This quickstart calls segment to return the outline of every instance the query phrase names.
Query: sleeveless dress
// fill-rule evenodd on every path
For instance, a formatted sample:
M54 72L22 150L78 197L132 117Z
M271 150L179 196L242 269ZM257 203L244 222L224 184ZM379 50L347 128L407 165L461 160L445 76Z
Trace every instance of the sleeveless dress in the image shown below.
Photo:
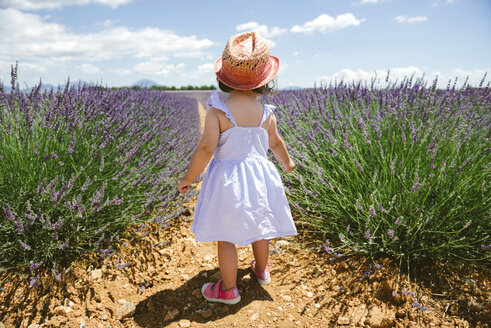
M261 126L276 107L269 105L265 105L261 122L258 127L247 127L237 126L234 117L224 102L219 99L217 92L213 91L208 101L208 109L212 106L224 112L226 117L230 119L234 126L220 134L219 140L212 159L204 176L194 213L194 218L191 230L195 235L195 239L200 242L219 241L225 241L244 246L258 240L297 234L280 175L274 164L266 158L269 146L268 137L268 132Z

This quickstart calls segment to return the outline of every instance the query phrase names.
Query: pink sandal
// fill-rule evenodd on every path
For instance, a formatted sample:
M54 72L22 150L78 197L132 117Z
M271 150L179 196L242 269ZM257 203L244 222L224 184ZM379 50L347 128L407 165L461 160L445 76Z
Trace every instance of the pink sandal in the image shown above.
M211 302L218 302L228 304L235 304L242 300L236 285L232 289L225 291L222 288L222 280L220 280L216 283L208 283L204 284L201 290L203 297L207 300Z
M256 271L255 268L255 261L254 259L251 263L251 268L255 275L256 275L258 283L262 285L267 285L271 283L271 279L270 275L269 268L271 265L272 264L267 264L266 269L263 271Z

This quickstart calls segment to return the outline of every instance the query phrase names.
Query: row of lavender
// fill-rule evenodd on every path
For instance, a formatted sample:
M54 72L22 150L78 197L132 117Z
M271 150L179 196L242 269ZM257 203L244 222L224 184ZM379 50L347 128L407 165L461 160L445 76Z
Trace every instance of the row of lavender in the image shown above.
M408 264L423 258L474 260L490 261L491 226L490 185L491 88L487 87L472 88L464 84L459 90L449 84L446 90L436 89L437 78L429 88L421 79L406 78L399 84L388 82L386 88L376 88L372 85L339 83L315 89L280 92L269 101L280 106L277 112L279 128L298 166L295 172L283 176L293 207L309 224L329 236L324 248L335 258L345 254L358 252L373 255L389 255Z
M185 168L199 139L199 118L195 100L169 95L162 91L138 90L110 90L96 86L66 86L63 90L39 92L39 87L28 93L20 92L16 82L15 68L12 75L12 93L7 94L0 90L0 267L18 269L23 267L31 271L35 283L36 271L41 267L53 269L56 277L60 267L65 267L81 253L100 250L106 256L112 255L114 243L124 235L129 226L150 220L163 223L179 214L182 197L176 194L177 178ZM194 196L192 192L185 199Z

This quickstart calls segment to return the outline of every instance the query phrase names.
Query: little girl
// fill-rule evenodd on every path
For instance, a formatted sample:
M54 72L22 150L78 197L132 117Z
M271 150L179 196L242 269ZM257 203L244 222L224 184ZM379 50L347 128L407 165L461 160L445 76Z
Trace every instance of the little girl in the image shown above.
M221 57L215 62L215 69L220 89L230 94L224 103L214 91L208 101L208 109L205 120L204 133L193 155L187 174L178 183L178 191L184 194L214 156L205 174L197 201L191 230L200 242L217 241L219 266L222 279L215 283L203 284L202 293L207 301L235 304L241 300L236 284L238 263L237 258L236 245L245 246L251 244L255 259L250 265L260 284L269 284L271 280L268 268L269 244L268 239L297 233L291 214L279 173L273 163L268 160L267 153L269 147L286 172L291 172L295 166L288 153L284 142L278 133L272 105L263 105L258 102L258 96L272 90L268 85L276 75L279 67L279 59L269 54L269 46L255 31L234 35L229 39Z

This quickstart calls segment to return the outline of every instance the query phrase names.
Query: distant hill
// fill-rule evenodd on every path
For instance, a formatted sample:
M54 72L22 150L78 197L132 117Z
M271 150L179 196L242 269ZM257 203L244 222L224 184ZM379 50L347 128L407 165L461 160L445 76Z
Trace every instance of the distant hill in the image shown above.
M144 79L143 79L134 83L132 86L137 86L143 88L150 88L154 86L158 86L160 85L156 82L152 80Z

